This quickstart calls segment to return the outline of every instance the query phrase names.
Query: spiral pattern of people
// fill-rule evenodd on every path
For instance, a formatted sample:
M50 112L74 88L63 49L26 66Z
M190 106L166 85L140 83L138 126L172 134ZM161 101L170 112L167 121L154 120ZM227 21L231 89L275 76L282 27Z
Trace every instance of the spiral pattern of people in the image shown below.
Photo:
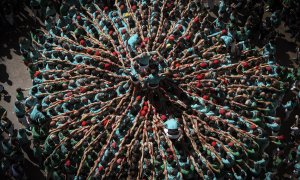
M230 175L241 178L250 177L260 172L262 166L267 160L267 155L264 151L270 142L279 143L283 140L284 136L276 136L280 128L280 119L276 117L276 106L290 85L288 73L293 70L277 65L274 61L274 46L271 41L262 49L254 48L246 37L248 32L246 28L238 35L230 33L231 26L225 30L228 25L219 19L214 20L215 28L213 32L206 27L211 21L208 17L208 12L201 8L198 1L186 1L174 0L155 1L146 0L138 1L120 0L110 7L105 6L100 2L87 1L70 8L68 12L53 24L46 20L45 27L32 35L32 47L31 56L37 59L28 66L31 70L35 67L30 95L36 97L40 105L35 106L30 115L30 120L35 124L32 129L33 141L43 145L44 163L47 172L57 169L64 170L68 177L76 179L96 178L113 179L214 179ZM233 39L239 39L238 44Z

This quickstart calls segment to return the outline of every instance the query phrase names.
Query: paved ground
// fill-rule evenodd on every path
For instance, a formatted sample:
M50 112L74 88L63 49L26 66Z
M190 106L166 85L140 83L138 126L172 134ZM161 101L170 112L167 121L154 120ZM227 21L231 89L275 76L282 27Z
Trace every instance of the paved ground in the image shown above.
M0 26L0 84L4 85L5 89L8 94L8 96L0 100L0 105L4 107L8 112L8 117L14 124L17 129L21 127L21 126L14 114L12 113L15 100L16 88L20 87L23 88L27 88L31 87L31 80L28 72L25 65L23 64L22 59L18 50L18 41L19 37L24 36L28 36L29 30L35 28L33 19L31 17L27 8L17 15L16 27ZM290 38L290 34L285 33L286 28L282 24L279 28L279 32L283 34L284 37L279 38L277 42L277 60L278 58L281 65L294 65L296 68L296 64L292 61L290 59L295 57L295 49L297 45L294 40ZM32 179L35 178L41 179L42 175L33 164L28 161L28 165L30 169L36 171L36 173L30 173ZM287 125L289 125L292 123L293 119L292 118ZM296 112L292 112L292 116L294 116Z

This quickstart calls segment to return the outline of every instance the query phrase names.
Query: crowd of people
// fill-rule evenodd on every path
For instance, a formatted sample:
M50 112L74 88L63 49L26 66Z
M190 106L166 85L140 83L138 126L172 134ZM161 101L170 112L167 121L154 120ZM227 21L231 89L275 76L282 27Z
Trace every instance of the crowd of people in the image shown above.
M9 137L0 143L16 149L32 144L36 162L47 171L47 176L53 179L72 178L72 179L137 177L141 179L147 178L192 179L199 177L206 179L226 178L243 179L247 177L263 177L270 179L276 177L279 169L284 167L291 169L290 176L296 178L300 177L300 153L298 125L299 113L295 117L295 123L288 131L291 135L282 133L282 124L288 121L290 113L299 107L299 69L279 66L276 57L276 39L278 35L276 29L283 19L289 26L293 37L299 36L296 26L286 16L290 15L288 9L298 9L297 1L283 1L283 9L268 2L268 10L272 12L271 17L263 18L266 6L263 1L220 1L218 5L217 18L211 17L212 3L207 10L200 1L121 1L114 5L101 1L86 0L74 1L63 0L42 4L37 1L30 1L30 5L37 17L45 20L43 28L33 33L31 38L20 38L20 50L23 56L24 64L28 67L33 83L28 96L24 96L25 89L18 88L14 110L19 121L24 127L13 134L13 127L6 124L3 126ZM285 108L285 118L281 120L276 113L277 108ZM265 42L265 46L259 49L255 45L258 40ZM284 96L291 88L293 93L292 97ZM269 145L275 147L270 153L266 149ZM2 148L3 157L9 157ZM10 140L17 139L15 144Z
M15 7L16 9L18 2L14 0L10 1L4 0L0 2L0 22L1 26L7 25L12 26L15 24L14 17L14 12L16 11Z
M26 176L27 177L23 167L24 167L24 156L22 150L22 148L28 147L28 146L30 142L27 138L27 136L25 136L21 133L25 130L21 129L17 131L14 127L14 125L7 117L7 112L1 105L0 107L0 134L1 132L0 141L0 176L1 178L5 178L26 179Z
M300 11L300 2L296 0L281 0L283 1L270 0L268 4L269 4L269 10L273 13L271 17L271 19L276 16L277 16L278 19L283 20L284 24L285 27L286 25L289 29L288 30L291 34L293 36L291 37L296 39L294 40L299 42L300 38L299 34L300 28L299 19L300 21L300 15L299 17Z

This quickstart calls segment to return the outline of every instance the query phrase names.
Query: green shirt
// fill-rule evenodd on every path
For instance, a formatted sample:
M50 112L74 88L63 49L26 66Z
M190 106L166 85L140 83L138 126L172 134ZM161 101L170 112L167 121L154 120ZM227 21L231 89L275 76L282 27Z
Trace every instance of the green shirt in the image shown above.
M16 96L16 99L19 101L21 101L25 99L23 92L18 92Z
M17 137L16 138L21 146L25 144L30 143L30 142L27 136L25 129L19 129L17 135Z

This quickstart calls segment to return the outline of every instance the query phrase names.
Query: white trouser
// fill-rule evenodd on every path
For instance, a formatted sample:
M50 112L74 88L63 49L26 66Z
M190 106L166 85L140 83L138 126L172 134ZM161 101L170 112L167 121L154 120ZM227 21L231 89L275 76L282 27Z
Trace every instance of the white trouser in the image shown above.
M179 132L177 135L172 135L168 134L168 129L164 128L164 131L167 136L171 139L178 139L180 137L181 133L180 129Z

